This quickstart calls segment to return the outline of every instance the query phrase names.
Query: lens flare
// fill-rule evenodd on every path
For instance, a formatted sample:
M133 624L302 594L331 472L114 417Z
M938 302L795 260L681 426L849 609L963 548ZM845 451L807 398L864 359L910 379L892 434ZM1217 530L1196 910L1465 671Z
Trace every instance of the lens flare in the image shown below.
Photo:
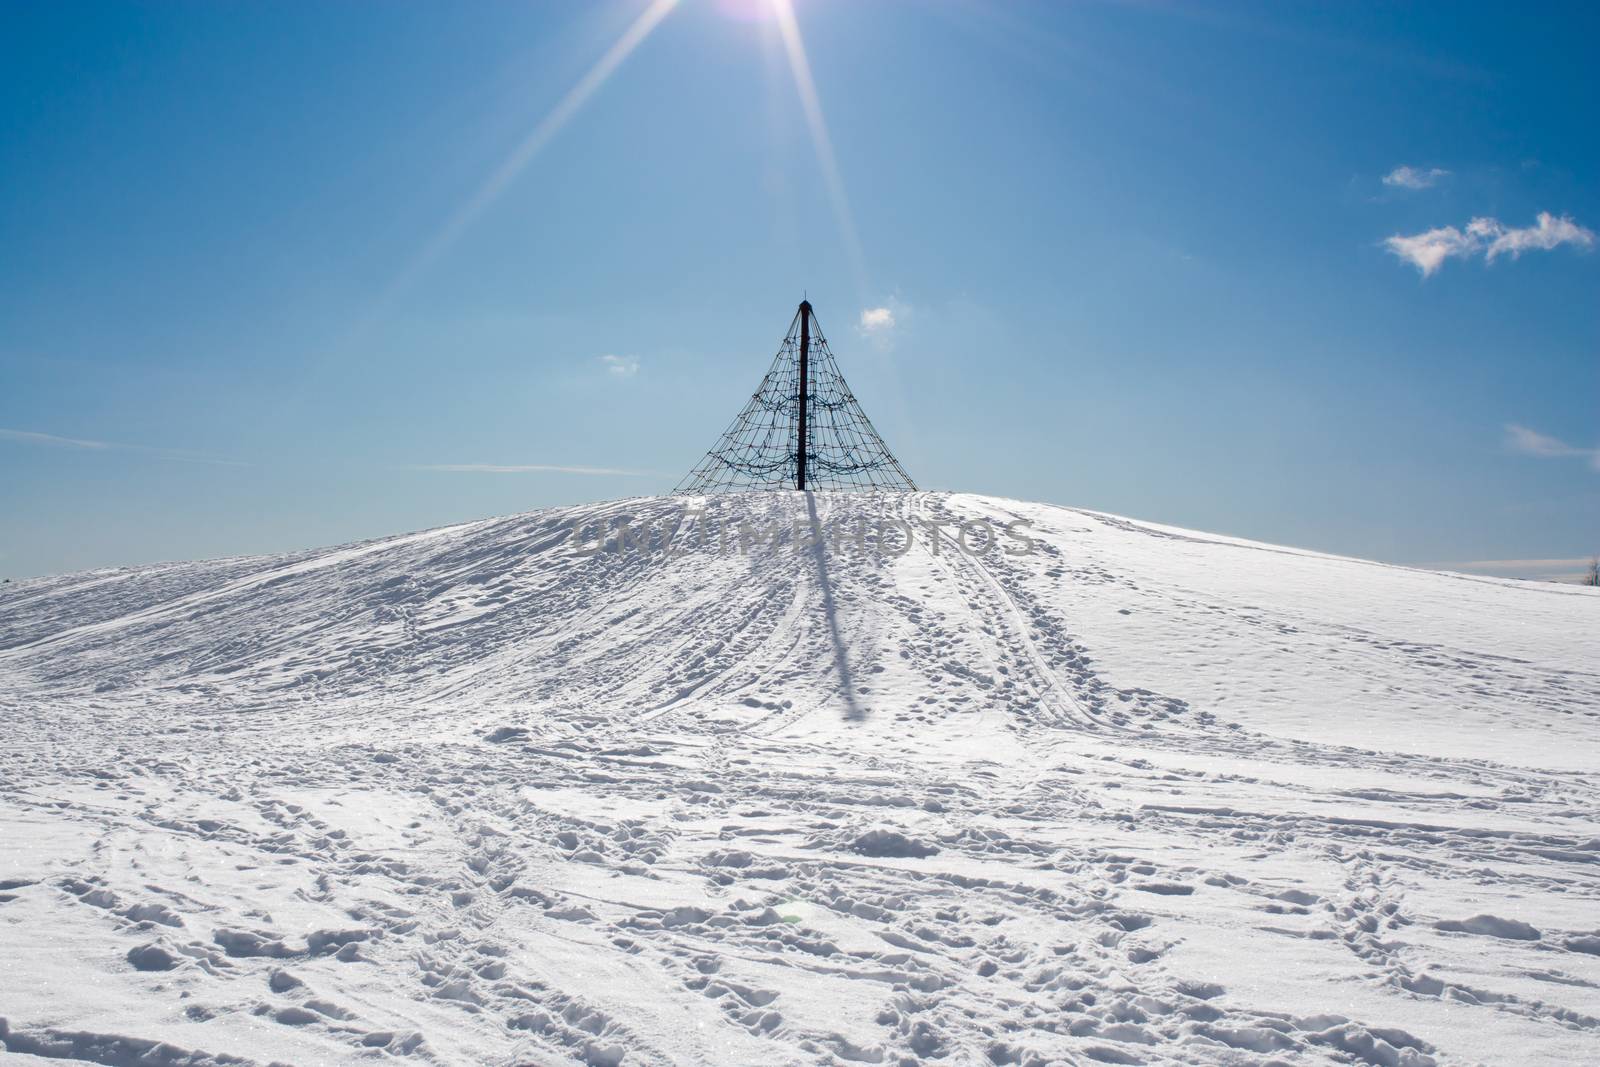
M831 203L850 264L858 294L864 299L867 287L864 258L805 49L791 0L769 0L776 19Z
M496 168L469 199L454 213L394 282L385 296L385 304L405 289L489 207L500 197L532 159L538 155L628 57L678 4L680 0L654 0L621 36Z
M768 0L716 0L716 7L721 14L740 21L751 22L763 22L773 20L776 16L772 3Z

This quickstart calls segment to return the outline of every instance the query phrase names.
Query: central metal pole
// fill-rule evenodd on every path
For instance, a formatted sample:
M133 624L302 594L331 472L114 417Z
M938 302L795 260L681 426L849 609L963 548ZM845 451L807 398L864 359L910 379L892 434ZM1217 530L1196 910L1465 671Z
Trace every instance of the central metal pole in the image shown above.
M807 426L809 395L808 375L809 369L809 320L812 306L804 299L799 306L800 328L798 414L797 427L797 490L806 490L806 469L808 445Z

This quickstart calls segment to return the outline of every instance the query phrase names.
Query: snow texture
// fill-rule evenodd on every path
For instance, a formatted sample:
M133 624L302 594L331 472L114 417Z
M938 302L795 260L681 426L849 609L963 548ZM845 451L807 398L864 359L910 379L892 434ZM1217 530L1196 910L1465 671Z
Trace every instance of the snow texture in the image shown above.
M1591 590L1419 571L1172 529L1089 512L966 495L775 495L642 499L499 518L328 550L77 574L0 586L0 1059L154 1065L357 1062L591 1064L1571 1064L1600 1062L1599 594ZM782 536L718 554L711 530L859 517L923 521L904 555ZM586 550L576 526L675 527L684 504L709 506L666 550ZM1024 520L1033 552L961 551L958 522L982 518L996 529Z

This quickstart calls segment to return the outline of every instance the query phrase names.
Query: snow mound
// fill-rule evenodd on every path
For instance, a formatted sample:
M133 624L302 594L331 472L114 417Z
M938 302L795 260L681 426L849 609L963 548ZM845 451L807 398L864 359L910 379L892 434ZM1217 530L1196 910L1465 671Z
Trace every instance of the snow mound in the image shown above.
M1445 920L1435 923L1435 928L1442 931L1475 934L1513 940L1537 941L1542 937L1540 931L1525 922L1484 914L1480 914L1464 920Z
M157 1063L343 1062L383 1055L470 1063L1320 1063L1593 1062L1600 1044L1600 947L1590 906L1600 893L1592 813L1600 800L1600 598L1594 591L1413 570L1018 501L946 493L818 495L637 499L510 516L324 550L33 579L0 588L0 826L0 952L9 961L0 1048L14 1055Z
M939 850L937 846L923 842L894 830L883 828L875 828L855 837L850 846L851 850L861 855L875 857L921 858L936 854Z

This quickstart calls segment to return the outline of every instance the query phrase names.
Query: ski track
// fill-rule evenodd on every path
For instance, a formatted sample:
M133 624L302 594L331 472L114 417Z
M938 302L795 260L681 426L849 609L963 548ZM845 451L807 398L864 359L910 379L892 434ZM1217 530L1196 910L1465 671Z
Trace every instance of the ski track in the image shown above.
M360 1062L590 1064L1560 1064L1600 1061L1600 745L1600 597L1593 592L1408 570L1017 501L939 493L861 495L716 497L667 552L578 553L568 535L578 523L671 525L685 499L639 499L493 519L331 550L33 579L0 590L0 710L8 729L0 767L0 1048L20 1062L194 1065ZM903 556L789 543L809 506L823 523L896 517L919 525ZM954 530L972 519L1031 522L1032 555L962 552ZM703 539L739 520L785 530L777 544L718 554Z

